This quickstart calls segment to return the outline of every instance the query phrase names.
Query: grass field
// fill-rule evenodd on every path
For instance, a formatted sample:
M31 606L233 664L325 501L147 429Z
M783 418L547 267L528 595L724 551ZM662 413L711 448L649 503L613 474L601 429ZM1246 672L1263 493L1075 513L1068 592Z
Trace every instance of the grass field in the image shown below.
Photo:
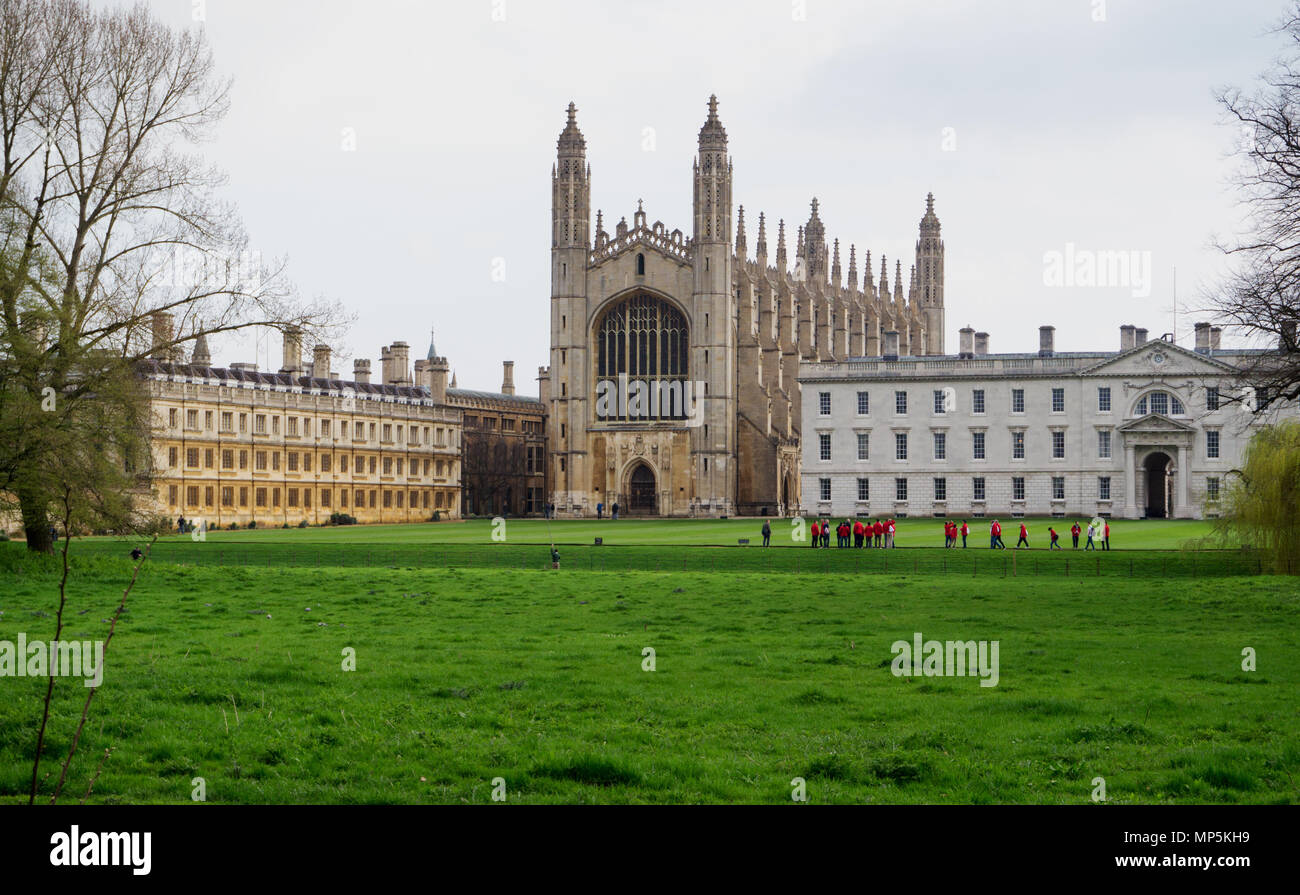
M193 777L204 777L210 803L488 802L495 778L504 778L508 802L790 802L792 779L804 777L810 802L1087 802L1100 775L1113 802L1296 802L1300 767L1300 637L1295 579L1264 576L1200 578L992 577L824 568L820 575L704 568L697 556L773 555L848 562L840 554L945 557L961 550L836 551L685 548L755 528L754 522L552 523L577 541L646 524L640 540L673 539L661 547L565 548L564 568L450 568L418 563L348 567L329 557L435 544L498 556L546 552L520 545L544 532L546 523L509 521L506 544L493 544L488 523L209 533L206 543L171 537L145 565L110 648L105 672L63 801L79 799L107 748L111 748L90 802L187 802ZM124 543L105 538L75 542L65 638L99 639L131 570ZM51 637L57 600L57 563L27 558L19 545L0 544L0 639ZM25 801L44 680L0 678L0 801ZM896 677L890 645L917 632L927 639L1000 642L999 684L983 688L976 677ZM58 769L87 691L77 680L60 679L43 772ZM1124 522L1113 535L1142 541L1144 549L1102 555L1108 569L1195 534L1195 528ZM596 571L574 555L639 555L665 571ZM273 561L255 566L211 560L255 550ZM1241 669L1246 646L1257 651L1258 671ZM342 671L343 649L355 649L356 671ZM1038 549L1017 561L1065 559ZM673 571L685 553L701 570ZM654 649L655 671L643 670L645 648Z

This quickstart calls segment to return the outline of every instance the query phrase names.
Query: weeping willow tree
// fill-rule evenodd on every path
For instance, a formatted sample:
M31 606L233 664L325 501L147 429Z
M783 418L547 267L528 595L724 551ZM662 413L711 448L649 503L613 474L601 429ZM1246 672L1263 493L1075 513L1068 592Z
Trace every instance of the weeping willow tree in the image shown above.
M1243 466L1230 479L1225 504L1226 512L1219 524L1220 533L1251 545L1259 550L1276 574L1300 574L1300 422L1289 420L1260 428L1251 439L1246 449Z

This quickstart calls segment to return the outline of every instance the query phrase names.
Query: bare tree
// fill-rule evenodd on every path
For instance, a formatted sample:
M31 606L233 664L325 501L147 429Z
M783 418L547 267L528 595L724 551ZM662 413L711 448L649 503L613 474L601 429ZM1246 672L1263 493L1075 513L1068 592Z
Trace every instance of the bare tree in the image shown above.
M1300 395L1300 354L1297 350L1296 322L1300 319L1300 3L1295 1L1275 30L1287 41L1285 49L1261 76L1260 84L1252 94L1237 88L1222 89L1216 97L1229 119L1241 130L1238 152L1243 164L1235 178L1246 213L1246 234L1233 241L1219 244L1235 263L1225 287L1209 298L1209 310L1250 341L1278 347L1247 362L1245 380L1263 393L1264 400L1256 402L1260 412L1279 399L1294 399Z
M173 30L155 19L144 5L97 11L81 0L0 0L0 350L0 485L18 495L30 549L49 550L48 507L60 484L72 479L81 493L121 493L120 483L105 478L115 465L119 475L148 475L147 420L141 393L131 387L139 362L153 350L153 313L169 313L176 325L160 347L167 354L202 336L258 326L293 327L322 336L345 320L337 305L302 301L285 276L283 261L265 263L253 252L234 207L220 197L225 177L198 154L197 147L227 112L230 81L219 78L202 32ZM130 502L108 506L89 501L86 508L125 524ZM112 427L103 430L106 405Z
M472 494L477 508L486 504L495 505L497 494L502 497L501 512L510 512L512 508L507 505L507 491L512 498L522 495L526 479L526 457L524 440L519 437L480 431L464 434L462 473L463 486Z

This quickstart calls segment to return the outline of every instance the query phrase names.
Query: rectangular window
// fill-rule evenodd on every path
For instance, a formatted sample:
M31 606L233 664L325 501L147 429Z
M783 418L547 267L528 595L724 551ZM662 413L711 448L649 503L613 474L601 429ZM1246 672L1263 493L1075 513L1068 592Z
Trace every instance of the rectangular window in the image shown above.
M977 414L985 414L985 389L975 389L972 393L972 413Z
M234 450L224 449L222 451L222 469L234 469Z
M221 489L221 505L224 507L232 507L234 504L234 491L233 487L223 486Z
M199 506L199 490L197 486L187 486L186 493L186 506Z
M869 433L861 432L857 434L857 459L861 461L869 460Z
M264 487L259 487L255 489L255 506L263 508L267 507L267 489Z
M1206 436L1207 458L1219 458L1220 454L1220 432L1213 430L1206 432Z
M248 487L240 487L239 492L239 505L242 507L247 507L248 503Z
M907 412L907 395L906 391L896 391L895 394L896 410L896 414L905 415Z
M169 427L174 428L177 426L178 420L178 413L177 409L173 408L169 410Z
M325 488L321 490L320 497L320 507L329 507L331 504L331 489Z
M1168 394L1165 392L1153 392L1150 396L1150 408L1152 413L1167 415L1169 411Z
M985 501L985 481L984 477L975 477L972 479L973 493L973 501Z
M1057 430L1052 432L1052 457L1055 459L1063 459L1065 456L1065 432Z
M198 429L198 411L191 409L186 411L186 429Z
M320 471L323 473L329 473L331 470L331 456L328 454L323 454L320 459Z
M830 478L819 478L819 492L821 502L830 501L831 497L831 482Z
M946 433L942 432L935 432L933 434L934 444L933 442L934 456L935 460L946 460Z
M272 467L272 471L279 471L281 464L281 455L279 451L271 453Z
M312 470L312 454L305 452L303 454L303 470L309 472Z
M1219 388L1216 386L1209 386L1206 390L1206 405L1207 411L1215 411L1219 409L1220 399Z
M1061 476L1052 477L1052 499L1060 501L1065 499L1065 478Z
M255 454L255 469L259 471L265 471L267 468L267 452L263 451L257 451Z
M363 441L365 440L365 427L363 422L354 422L354 440Z
M295 417L286 417L286 434L289 436L298 436L298 419Z
M248 468L248 450L241 450L239 453L239 469L244 470Z
M298 469L298 454L294 450L287 453L287 470L296 472ZM290 506L295 505L291 503Z
M213 411L205 411L205 430L211 431L213 427Z
M197 468L199 465L199 448L186 448L186 466L192 468Z
M941 389L933 390L934 414L944 414L946 411L945 392Z
M391 508L393 505L393 493L390 489L383 492L383 508Z
M828 433L819 433L819 459L823 461L827 461L831 460L831 435Z
M204 467L210 469L214 467L215 451L211 448L206 448L204 451Z
M896 501L905 502L907 499L907 478L895 478Z
M857 413L860 415L869 415L870 409L869 392L863 391L857 392Z
M347 473L349 466L349 458L347 454L341 454L339 460L339 471L342 473Z
M1219 477L1207 477L1206 482L1206 501L1217 501L1219 498Z
M974 432L972 435L972 458L978 460L982 460L986 458L985 447L985 432Z
M256 414L254 418L254 434L266 434L266 414Z
M220 428L223 433L233 433L233 412L221 412Z
M1025 409L1024 392L1024 388L1013 388L1011 391L1011 413L1024 413Z
M289 488L287 491L287 506L291 508L297 507L298 503L298 488Z
M1111 412L1111 391L1110 387L1098 387L1098 412Z
M940 477L933 478L934 502L942 502L946 501L946 478Z
M1025 501L1025 478L1018 476L1012 478L1012 499L1016 501Z
M907 433L895 433L896 453L896 460L906 460L908 452L907 437Z
M392 457L383 457L383 475L388 476L392 474Z
M174 506L176 505L178 497L178 486L174 485L170 485L168 491L168 497L169 505Z
M869 502L869 480L866 478L857 478L857 484L858 502Z
M831 413L831 396L829 392L819 392L819 413L823 416L829 416Z
M1098 430L1098 458L1103 459L1111 459L1112 455L1111 438L1111 430Z
M1025 459L1025 441L1024 432L1015 431L1011 433L1012 443L1012 459Z
M1052 388L1051 395L1051 408L1053 413L1061 413L1065 411L1065 403L1064 388Z
M1107 476L1098 477L1098 499L1104 501L1109 501L1111 498L1110 488L1111 484L1111 478Z
M178 448L173 446L168 448L168 465L173 468L177 467L179 454L178 452Z

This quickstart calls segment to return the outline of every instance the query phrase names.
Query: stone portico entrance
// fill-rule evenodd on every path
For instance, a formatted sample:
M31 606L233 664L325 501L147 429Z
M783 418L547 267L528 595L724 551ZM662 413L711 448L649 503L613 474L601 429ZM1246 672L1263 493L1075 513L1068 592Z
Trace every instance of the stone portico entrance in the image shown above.
M1118 515L1124 518L1195 518L1196 511L1191 498L1190 462L1194 443L1195 430L1190 426L1160 414L1150 414L1119 426L1125 457L1125 495L1122 510Z

